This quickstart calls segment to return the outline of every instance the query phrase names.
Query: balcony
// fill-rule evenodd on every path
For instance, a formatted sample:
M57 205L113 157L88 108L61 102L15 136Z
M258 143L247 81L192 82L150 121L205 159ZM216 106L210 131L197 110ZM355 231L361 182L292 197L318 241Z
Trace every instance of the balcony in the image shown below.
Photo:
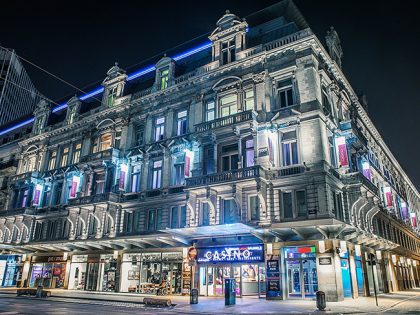
M371 191L374 195L379 196L379 189L362 174L359 172L353 172L355 173L341 174L340 173L340 178L344 184L348 185L361 184Z
M232 170L219 173L212 174L194 177L186 179L186 186L188 187L203 186L222 183L242 180L249 179L253 179L259 177L263 170L258 166L254 166L252 167L244 168L236 170Z
M117 158L119 157L119 150L114 148L111 148L106 150L98 152L83 156L80 158L80 162L91 162L99 160L104 160L108 159Z
M94 204L108 202L118 202L122 201L120 195L108 192L107 193L103 193L87 196L71 199L70 198L68 202L69 206L77 206L90 204Z
M16 175L11 177L10 181L13 183L15 182L27 180L30 181L32 177L34 178L38 178L39 174L37 171L33 171L35 172L28 172Z
M195 128L196 132L202 132L215 129L218 128L237 124L243 122L248 121L253 119L253 111L251 110L249 111L241 112L236 114L216 119L215 120L202 123L195 125Z
M163 197L167 195L183 193L184 191L185 186L171 186L173 187L158 189L153 189L135 193L128 193L124 194L121 198L121 202L126 202L139 200L143 200L147 198Z
M3 163L0 163L0 171L3 170L10 168L16 168L18 165L18 161L14 159Z
M273 170L268 173L270 179L275 179L290 176L301 174L305 172L305 167L301 165L296 165L294 166L283 167L283 168L277 170Z

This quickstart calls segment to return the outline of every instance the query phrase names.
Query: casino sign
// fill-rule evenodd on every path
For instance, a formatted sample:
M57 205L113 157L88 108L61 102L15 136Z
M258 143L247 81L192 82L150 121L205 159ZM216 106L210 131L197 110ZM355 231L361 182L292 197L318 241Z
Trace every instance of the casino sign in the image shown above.
M257 244L255 245L250 245L228 246L222 246L203 248L198 249L197 261L200 263L210 262L214 263L219 262L260 262L264 261L264 246L261 244Z

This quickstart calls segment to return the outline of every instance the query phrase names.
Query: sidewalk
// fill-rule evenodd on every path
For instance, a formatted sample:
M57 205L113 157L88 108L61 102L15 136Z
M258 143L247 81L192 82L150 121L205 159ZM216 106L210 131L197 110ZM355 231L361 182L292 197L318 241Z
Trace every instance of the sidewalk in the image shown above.
M189 296L167 296L176 306L170 311L180 313L209 314L259 314L263 313L270 314L315 314L319 313L324 314L345 314L368 313L382 312L391 309L404 301L420 297L420 289L414 289L409 291L405 291L389 294L382 294L378 296L379 307L376 307L374 297L361 297L357 299L347 299L341 302L328 302L327 307L325 312L317 311L315 300L293 300L271 301L254 297L237 298L236 305L230 306L224 306L224 298L204 297L199 297L199 303L194 305L189 305ZM51 290L52 297L73 299L80 300L88 300L121 302L130 303L141 303L145 297L158 297L155 295L142 295L131 293L85 292L87 291L61 290ZM0 289L0 293L9 293L14 294L17 289Z

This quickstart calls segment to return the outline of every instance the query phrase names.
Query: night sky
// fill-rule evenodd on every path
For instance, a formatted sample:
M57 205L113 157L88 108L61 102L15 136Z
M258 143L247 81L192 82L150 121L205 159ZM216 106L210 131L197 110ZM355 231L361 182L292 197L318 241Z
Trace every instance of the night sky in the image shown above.
M15 49L19 55L39 65L80 88L101 82L105 77L106 72L116 60L124 69L157 55L162 55L164 51L213 30L216 22L228 9L242 18L278 1L273 0L239 1L216 0L210 1L152 1L146 5L144 1L116 1L109 3L102 1L17 1L2 1L0 45ZM386 143L416 186L420 188L420 173L417 161L420 154L420 92L420 54L419 27L416 1L387 2L383 1L351 1L295 0L297 5L313 30L322 40L328 28L333 25L340 36L344 53L343 70L355 90L366 94L369 102L369 114ZM42 73L29 65L25 65L34 83L43 94L54 100L74 94L74 89Z

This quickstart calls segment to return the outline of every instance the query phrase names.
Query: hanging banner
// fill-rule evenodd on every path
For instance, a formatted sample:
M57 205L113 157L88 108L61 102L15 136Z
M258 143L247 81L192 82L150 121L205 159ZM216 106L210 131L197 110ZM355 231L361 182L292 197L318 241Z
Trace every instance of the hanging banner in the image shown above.
M349 166L346 141L345 137L338 137L337 139L336 137L337 154L339 159L339 163L341 167L345 167Z
M120 190L124 190L125 186L125 178L127 173L128 167L126 164L121 164L120 167L119 188Z
M384 190L386 206L388 207L392 207L393 203L392 199L392 195L391 188L388 186L384 186Z
M189 150L185 150L184 170L184 177L190 177L190 173L191 161L193 156L193 152Z
M368 161L363 161L362 164L363 174L370 182L371 180L370 165Z
M70 198L75 198L77 193L80 181L80 177L78 176L73 176L72 180L72 184L70 192Z
M38 206L40 202L40 197L43 186L41 184L37 184L35 189L33 201L33 205Z
M411 221L413 228L417 228L417 221L416 214L414 213L410 213Z
M407 206L405 202L401 202L400 206L401 208L401 215L403 219L403 220L407 220L409 219L408 210Z

